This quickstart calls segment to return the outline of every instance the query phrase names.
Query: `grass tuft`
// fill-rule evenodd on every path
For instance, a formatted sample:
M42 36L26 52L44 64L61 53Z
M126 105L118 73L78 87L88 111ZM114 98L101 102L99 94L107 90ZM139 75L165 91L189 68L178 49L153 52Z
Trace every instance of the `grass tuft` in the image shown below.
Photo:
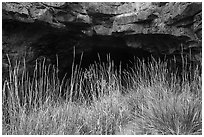
M199 66L190 71L183 69L181 74L177 71L170 70L167 62L153 59L147 63L141 60L135 61L134 67L126 70L117 70L113 61L109 58L106 63L95 63L89 66L89 68L83 70L77 65L73 66L70 80L63 79L59 79L58 74L58 68L51 65L46 65L46 60L37 60L33 72L29 72L26 67L25 63L16 62L14 66L9 65L9 74L3 85L3 100L2 133L5 135L64 135L116 135L125 135L149 134L153 135L157 134L166 135L189 135L202 134L202 81Z

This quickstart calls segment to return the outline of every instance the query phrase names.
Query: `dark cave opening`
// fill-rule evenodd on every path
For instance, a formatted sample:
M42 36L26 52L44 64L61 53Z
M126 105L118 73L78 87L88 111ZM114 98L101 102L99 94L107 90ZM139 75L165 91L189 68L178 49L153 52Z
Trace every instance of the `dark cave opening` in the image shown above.
M71 58L69 64L71 65L68 65L64 68L61 71L60 77L62 78L66 73L68 78L71 76L72 70L72 64L74 60L74 65L80 65L80 68L83 70L88 69L90 65L97 63L97 64L108 63L109 59L114 63L114 68L117 72L118 71L121 69L121 71L126 70L133 67L135 61L139 59L139 60L147 62L153 57L157 58L156 57L156 56L147 51L146 51L142 49L137 49L129 47L112 47L104 46L102 47L96 46L91 49L91 50L72 55L76 57L73 57Z
M87 67L95 62L107 62L108 55L112 61L114 61L114 64L117 68L117 66L121 65L122 69L124 69L128 67L129 66L130 68L132 64L133 65L134 58L145 59L149 58L152 54L144 50L140 49L126 48L106 47L94 47L90 53L85 54L83 59L82 57L82 61L81 64L82 68L86 68ZM78 57L77 58L78 60Z

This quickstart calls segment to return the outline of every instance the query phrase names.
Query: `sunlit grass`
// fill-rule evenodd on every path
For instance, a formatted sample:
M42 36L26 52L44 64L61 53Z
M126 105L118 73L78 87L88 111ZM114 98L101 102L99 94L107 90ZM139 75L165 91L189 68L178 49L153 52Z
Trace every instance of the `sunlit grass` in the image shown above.
M90 67L82 70L79 66L72 66L72 72L71 79L67 80L58 78L58 68L51 65L46 65L45 60L41 61L36 61L35 69L29 73L26 69L26 65L21 66L20 62L16 62L14 66L10 65L8 78L4 81L3 88L3 113L2 134L15 134L19 135L28 134L35 135L76 134L98 135L115 134L159 134L172 135L183 134L202 134L202 81L198 66L191 72L183 70L182 75L178 75L178 71L169 71L167 63L160 60L153 60L147 63L143 61L135 61L134 67L124 71L115 69L114 62L108 59L107 63L97 63L90 65Z

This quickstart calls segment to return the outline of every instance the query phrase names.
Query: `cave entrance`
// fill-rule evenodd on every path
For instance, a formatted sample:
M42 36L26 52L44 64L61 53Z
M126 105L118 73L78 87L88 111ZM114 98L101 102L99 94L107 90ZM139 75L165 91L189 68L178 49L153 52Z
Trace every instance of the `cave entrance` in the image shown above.
M135 60L137 60L138 59L147 61L153 57L153 56L154 55L149 52L142 49L137 49L129 47L115 47L101 46L96 46L90 49L90 50L75 54L75 57L71 59L73 63L73 59L74 61L74 65L81 66L79 67L83 70L88 69L90 65L97 63L108 63L109 60L113 62L114 64L114 68L115 70L119 70L120 69L121 71L126 70L133 67ZM72 69L72 65L69 65L69 68L66 68L65 74L66 72L70 77ZM76 48L76 53L77 53L77 49Z
M81 62L81 67L83 68L87 68L90 64L97 63L107 62L109 57L110 59L110 60L114 61L114 65L118 68L120 64L122 68L123 69L127 69L125 68L130 67L133 65L134 61L134 59L138 58L141 59L148 59L152 54L144 50L140 49L136 49L125 47L120 48L114 47L94 47L91 52L85 53L84 52L84 56Z

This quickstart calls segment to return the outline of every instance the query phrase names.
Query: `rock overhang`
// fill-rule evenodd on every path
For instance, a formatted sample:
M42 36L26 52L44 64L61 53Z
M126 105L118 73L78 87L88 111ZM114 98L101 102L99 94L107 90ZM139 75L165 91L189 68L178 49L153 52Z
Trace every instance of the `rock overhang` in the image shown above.
M103 2L64 2L60 3L56 2L38 2L34 3L30 2L24 3L21 2L17 3L8 2L2 4L3 33L8 31L5 28L9 23L18 22L20 26L27 26L29 32L27 32L21 27L17 30L16 35L21 34L24 38L24 42L23 47L25 45L34 49L34 58L49 51L49 57L53 58L54 54L62 54L61 59L72 56L73 47L77 47L77 53L81 54L84 51L89 51L94 47L106 45L113 47L125 46L137 49L142 49L151 53L151 54L164 55L174 55L178 56L181 52L185 51L185 55L189 55L189 50L193 51L192 57L189 57L194 61L201 61L202 35L202 4L190 2L185 3L173 2L158 3L118 2L113 2L109 3ZM31 36L34 31L33 38L28 40L27 35L29 33ZM12 30L11 32L4 36L11 38ZM117 46L115 39L120 40L120 42ZM2 39L4 43L8 43L6 39ZM16 39L16 41L20 41L22 39ZM15 25L12 26L16 29Z

